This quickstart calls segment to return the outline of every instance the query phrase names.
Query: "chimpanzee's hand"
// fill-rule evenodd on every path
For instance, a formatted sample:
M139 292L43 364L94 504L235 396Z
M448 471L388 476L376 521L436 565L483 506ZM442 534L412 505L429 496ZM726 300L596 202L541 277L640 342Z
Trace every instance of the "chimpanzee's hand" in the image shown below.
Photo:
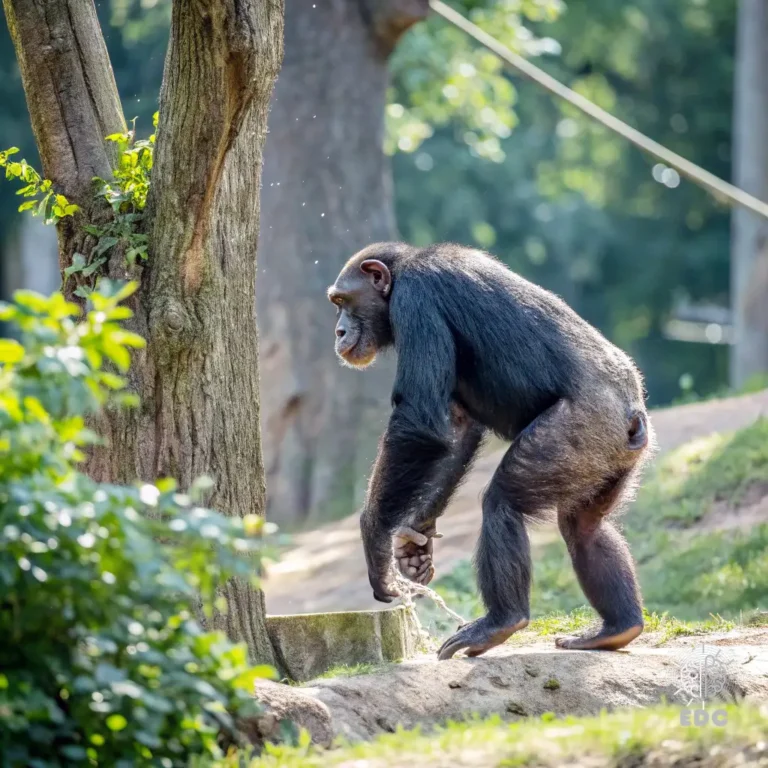
M376 600L381 602L388 603L392 602L395 598L400 596L393 582L391 569L389 569L382 575L377 575L369 571L369 581L373 590L373 595Z
M436 523L432 521L420 530L405 526L396 529L393 540L394 556L399 570L405 577L414 582L425 585L431 581L435 574L435 570L432 557L433 549L433 539L442 537L436 531Z

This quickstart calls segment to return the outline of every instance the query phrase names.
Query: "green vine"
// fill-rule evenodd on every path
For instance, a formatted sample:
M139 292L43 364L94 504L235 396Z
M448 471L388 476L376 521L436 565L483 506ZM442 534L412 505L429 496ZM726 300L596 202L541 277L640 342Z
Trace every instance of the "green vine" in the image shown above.
M113 210L113 218L106 224L87 224L82 228L98 241L88 254L74 253L71 264L64 271L65 282L76 275L90 279L108 260L114 247L124 251L126 263L131 266L148 258L148 236L140 230L149 191L156 136L155 132L147 140L135 140L135 119L131 129L125 133L115 133L105 138L117 146L118 152L116 167L110 181L94 177L96 199L103 198ZM43 178L24 160L16 162L7 159L20 150L14 147L0 153L0 167L6 168L6 179L18 179L27 184L16 193L30 199L19 206L19 211L29 210L35 215L43 215L46 224L55 224L66 216L72 216L81 209L76 205L70 204L64 196L54 192L52 182ZM93 289L94 279L87 284L82 284L74 291L75 295L86 299ZM154 113L153 128L158 126L158 113Z

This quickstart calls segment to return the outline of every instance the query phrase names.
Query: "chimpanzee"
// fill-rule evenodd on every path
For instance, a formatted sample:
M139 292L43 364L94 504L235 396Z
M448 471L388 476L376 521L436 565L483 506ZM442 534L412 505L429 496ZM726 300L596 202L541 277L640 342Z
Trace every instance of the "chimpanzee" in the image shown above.
M449 243L417 248L401 243L378 243L363 249L346 263L327 296L337 306L336 353L344 363L358 368L371 364L378 351L393 345L397 355L397 372L392 395L393 410L380 444L360 522L370 583L376 600L391 602L398 594L390 572L393 554L404 577L426 585L433 577L432 540L437 536L435 523L468 470L487 430L512 441L483 496L481 533L475 557L477 580L488 615L464 626L443 644L438 657L446 660L462 649L474 657L501 643L529 623L530 549L524 518L545 519L555 513L580 585L602 620L600 630L555 641L560 648L616 650L632 642L643 630L641 598L628 545L607 516L631 495L642 463L654 441L646 411L641 376L632 361L556 296L518 276L488 254Z

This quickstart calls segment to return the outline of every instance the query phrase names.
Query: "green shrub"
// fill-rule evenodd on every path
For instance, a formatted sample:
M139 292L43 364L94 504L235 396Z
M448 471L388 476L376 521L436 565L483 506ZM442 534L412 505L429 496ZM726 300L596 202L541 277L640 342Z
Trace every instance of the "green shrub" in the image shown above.
M125 406L122 377L103 368L105 359L122 372L129 366L129 348L142 345L140 338L121 329L117 321L130 317L130 310L118 305L132 290L108 285L92 296L89 312L77 320L78 309L57 294L47 298L28 292L17 293L14 305L1 305L0 317L17 327L22 342L0 339L0 726L0 766L181 766L193 755L219 756L218 735L234 734L233 717L254 711L251 694L255 677L272 675L269 667L249 668L245 646L232 644L220 633L203 631L194 618L200 601L208 613L216 608L216 586L229 576L253 581L265 544L259 518L233 521L197 505L207 483L200 483L187 494L178 493L171 481L131 488L94 483L75 469L86 446L97 438L86 429L84 418L98 408Z

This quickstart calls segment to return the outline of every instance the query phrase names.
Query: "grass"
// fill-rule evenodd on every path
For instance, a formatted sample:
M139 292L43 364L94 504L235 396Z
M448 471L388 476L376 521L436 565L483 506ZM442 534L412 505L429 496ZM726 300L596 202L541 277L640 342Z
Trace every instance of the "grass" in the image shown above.
M384 670L394 665L391 663L378 664L368 663L360 663L353 665L342 665L334 666L318 677L314 680L334 678L349 677L372 674Z
M580 632L594 625L596 618L595 613L588 607L582 606L570 612L557 611L532 620L527 629L514 635L509 642L516 645L528 644L537 639L566 635ZM662 644L675 637L696 636L728 631L736 627L736 622L714 615L702 621L683 621L664 613L650 612L646 610L644 614L645 632L658 634L657 644ZM752 621L751 626L757 625Z
M426 734L416 730L383 735L368 743L341 744L328 752L313 748L305 740L298 746L268 746L264 754L250 762L250 768L317 768L328 766L358 766L366 768L418 765L424 768L435 766L493 766L506 767L530 765L542 766L581 765L610 766L718 765L757 764L768 760L768 743L765 726L768 708L725 706L727 724L719 728L713 725L698 727L681 725L680 708L661 706L636 711L601 715L596 717L555 719L551 714L538 719L530 718L509 724L496 717L459 723L449 723ZM232 762L219 764L233 768L238 764L233 757Z
M703 530L697 523L713 518L720 502L737 505L754 486L768 487L768 419L737 432L694 440L661 457L649 473L634 505L619 519L638 564L638 572L649 616L676 616L684 621L660 617L663 626L658 630L670 635L699 633L725 620L740 620L743 613L768 607L768 523L747 530ZM585 602L575 578L565 546L559 539L534 549L534 582L531 594L534 619L528 631L547 634L574 632L595 620L591 609L577 611ZM483 613L471 566L468 560L433 585L453 609L469 618ZM425 622L441 631L449 627L432 608L425 608ZM690 624L703 619L705 624Z

